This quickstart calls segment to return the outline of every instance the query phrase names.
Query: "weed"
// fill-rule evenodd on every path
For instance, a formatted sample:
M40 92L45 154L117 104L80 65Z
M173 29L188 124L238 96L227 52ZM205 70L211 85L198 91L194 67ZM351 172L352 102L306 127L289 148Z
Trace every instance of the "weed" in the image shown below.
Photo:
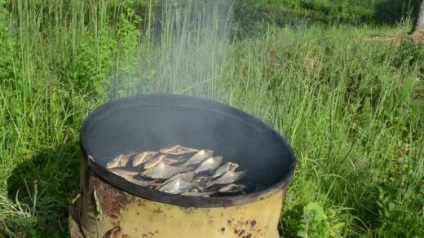
M300 230L299 230L297 235L304 238L311 237L342 237L342 231L345 225L343 222L339 222L332 224L331 218L335 216L335 214L332 214L329 216L325 213L324 208L317 203L311 202L304 207L303 212Z

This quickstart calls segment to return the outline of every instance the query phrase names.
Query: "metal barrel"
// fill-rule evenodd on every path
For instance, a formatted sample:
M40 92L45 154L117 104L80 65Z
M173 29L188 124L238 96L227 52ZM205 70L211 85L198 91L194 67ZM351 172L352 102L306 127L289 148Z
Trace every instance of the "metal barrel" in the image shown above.
M80 141L83 154L81 170L81 194L74 206L70 224L77 226L84 237L157 237L161 238L176 237L279 237L277 228L286 190L295 168L295 156L290 146L282 136L260 120L242 111L226 105L212 101L193 97L172 95L149 95L119 99L101 106L87 117L82 126ZM240 165L240 169L248 172L241 182L250 188L243 194L234 196L229 195L217 197L191 197L165 193L136 185L109 171L105 166L111 159L121 153L148 150L155 150L177 144L195 148L208 148Z

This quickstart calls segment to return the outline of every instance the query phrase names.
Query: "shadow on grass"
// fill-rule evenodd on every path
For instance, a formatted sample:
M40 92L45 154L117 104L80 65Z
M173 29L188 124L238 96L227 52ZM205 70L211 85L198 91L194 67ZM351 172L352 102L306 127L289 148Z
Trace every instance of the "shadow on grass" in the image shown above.
M68 211L71 200L75 197L79 190L79 181L80 151L78 142L72 142L58 146L54 149L43 151L20 165L13 171L12 175L8 180L8 195L11 200L15 200L17 196L19 203L28 205L32 214L32 218L26 219L18 219L8 222L12 231L14 231L13 237L68 237Z
M376 5L374 9L374 14L373 19L375 23L383 25L394 25L402 21L406 17L411 13L412 17L414 22L418 12L420 1L422 0L408 0L404 1L394 0L385 0Z

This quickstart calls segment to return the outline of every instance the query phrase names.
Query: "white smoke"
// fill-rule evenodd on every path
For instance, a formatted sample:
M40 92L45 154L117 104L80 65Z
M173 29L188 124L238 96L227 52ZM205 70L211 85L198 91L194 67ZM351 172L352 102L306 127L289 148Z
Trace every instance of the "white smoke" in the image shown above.
M156 32L159 33L155 39L158 45L157 82L163 84L156 87L162 87L162 92L178 94L185 94L210 97L214 98L214 94L219 90L219 80L225 64L225 59L227 55L230 41L229 37L231 28L232 18L232 2L220 0L208 0L204 1L194 0L163 0L161 7L157 14Z

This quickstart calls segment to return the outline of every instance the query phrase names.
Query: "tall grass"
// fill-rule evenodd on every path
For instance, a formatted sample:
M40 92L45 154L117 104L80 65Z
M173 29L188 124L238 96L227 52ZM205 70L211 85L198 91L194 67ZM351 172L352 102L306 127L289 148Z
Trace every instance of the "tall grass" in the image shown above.
M384 37L395 32L407 32L409 25L400 25L395 28L336 26L313 24L279 27L270 25L254 38L232 39L230 31L237 23L229 18L234 6L223 2L213 6L189 0L182 3L155 8L157 1L36 1L16 0L0 8L6 17L0 20L0 78L0 178L0 236L11 237L62 237L67 235L67 206L78 191L79 155L78 140L80 124L89 112L106 101L125 96L154 93L170 93L194 95L224 102L256 115L287 137L295 150L298 161L295 177L289 188L281 218L281 235L285 237L422 237L424 192L423 94L423 48L398 37L395 43L373 39L376 35Z
M217 87L217 83L223 70L230 42L229 38L233 4L229 1L207 1L203 3L191 0L177 2L163 1L161 7L155 10L156 14L155 27L147 38L151 41L146 43L153 52L149 59L151 59L147 68L152 71L154 80L150 80L150 84L147 82L142 82L142 92L145 93L152 89L156 92L167 93L183 93L193 95L201 95L214 98L221 98L222 90Z

